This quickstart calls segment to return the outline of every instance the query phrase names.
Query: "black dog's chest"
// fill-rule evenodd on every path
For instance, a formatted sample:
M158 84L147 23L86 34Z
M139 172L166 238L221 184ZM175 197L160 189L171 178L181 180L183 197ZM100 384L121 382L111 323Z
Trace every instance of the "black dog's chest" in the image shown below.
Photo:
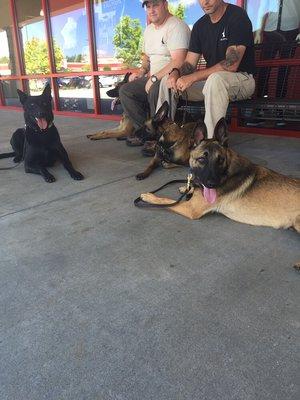
M44 166L50 166L57 157L56 150L60 142L59 136L57 130L54 125L48 129L44 132L37 132L27 127L25 131L25 144L24 155L25 163L38 164Z

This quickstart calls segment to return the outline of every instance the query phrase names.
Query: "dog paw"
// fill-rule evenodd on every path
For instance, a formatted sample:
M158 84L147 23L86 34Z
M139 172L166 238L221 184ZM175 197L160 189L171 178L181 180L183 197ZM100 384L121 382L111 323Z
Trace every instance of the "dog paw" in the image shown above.
M101 135L98 133L95 134L91 134L87 135L87 138L93 141L102 139L104 137L100 136L103 134L101 132Z
M149 193L142 193L144 194L140 194L142 195L140 196L142 200L148 203L152 203L155 204L156 202L157 196L153 195L155 194Z
M178 190L181 194L185 193L186 189L186 186L180 186L178 189Z
M136 175L136 179L139 180L145 180L143 179L147 178L147 174L146 176L144 173L140 173Z
M53 175L49 174L50 175L44 176L44 180L48 183L52 183L56 181L55 177Z
M81 173L77 171L72 171L74 172L70 173L70 176L75 180L83 180L84 178L84 177Z

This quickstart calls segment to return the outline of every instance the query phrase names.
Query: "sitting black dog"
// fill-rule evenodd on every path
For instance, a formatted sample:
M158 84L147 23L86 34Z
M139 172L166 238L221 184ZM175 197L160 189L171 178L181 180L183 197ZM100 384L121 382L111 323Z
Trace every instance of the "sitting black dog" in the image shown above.
M14 162L20 162L24 159L25 171L27 173L41 174L46 182L55 182L54 176L48 172L46 168L54 165L55 161L59 160L74 180L80 180L84 179L83 175L74 169L66 151L61 142L59 134L57 129L53 123L54 118L51 105L51 88L47 83L42 94L38 96L30 96L19 90L18 91L19 98L24 110L25 128L19 128L13 134L10 142L13 150L13 153L0 154L0 158L14 157Z

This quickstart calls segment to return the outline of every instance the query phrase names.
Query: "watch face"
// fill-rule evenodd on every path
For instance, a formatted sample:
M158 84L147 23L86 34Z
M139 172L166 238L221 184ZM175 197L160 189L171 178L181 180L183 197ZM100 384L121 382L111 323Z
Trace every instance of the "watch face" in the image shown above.
M154 75L152 75L151 78L151 80L153 83L157 81L158 80L156 76Z

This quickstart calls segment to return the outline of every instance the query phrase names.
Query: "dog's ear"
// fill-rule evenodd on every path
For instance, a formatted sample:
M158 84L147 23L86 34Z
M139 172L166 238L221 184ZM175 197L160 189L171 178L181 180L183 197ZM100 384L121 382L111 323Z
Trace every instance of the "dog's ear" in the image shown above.
M47 83L44 88L42 95L44 97L52 98L51 97L51 87L49 83Z
M207 129L205 123L201 120L199 121L198 121L195 127L192 135L194 144L197 145L203 140L207 139Z
M131 72L127 72L123 80L124 83L127 83L129 79L129 77L131 74Z
M163 122L166 117L168 116L169 106L168 102L166 101L165 101L156 113L152 119L153 123L159 124Z
M216 126L214 130L214 138L224 147L228 147L228 136L227 125L225 119L226 118L221 118L216 125Z
M28 95L22 91L18 89L17 88L17 92L21 103L23 106L26 101L28 97Z

